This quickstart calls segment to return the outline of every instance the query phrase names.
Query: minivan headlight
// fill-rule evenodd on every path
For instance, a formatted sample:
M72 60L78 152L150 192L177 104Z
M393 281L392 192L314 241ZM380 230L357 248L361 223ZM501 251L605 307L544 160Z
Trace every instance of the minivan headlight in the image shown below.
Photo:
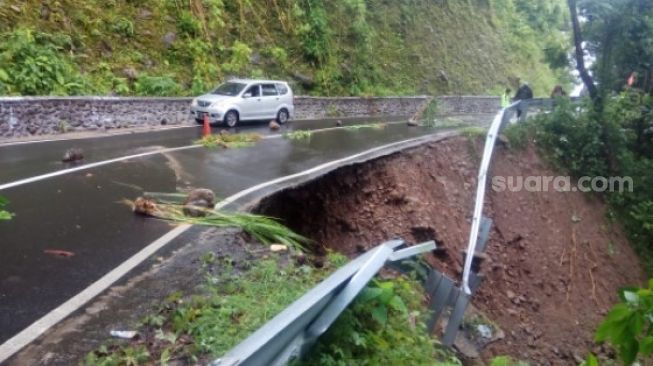
M196 98L194 98L191 103L192 108L193 107L197 107L198 105L198 99Z

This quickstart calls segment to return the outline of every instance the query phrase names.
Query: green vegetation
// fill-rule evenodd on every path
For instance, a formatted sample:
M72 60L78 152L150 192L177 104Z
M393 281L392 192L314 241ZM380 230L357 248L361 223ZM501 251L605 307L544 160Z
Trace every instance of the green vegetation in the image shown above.
M283 137L287 139L294 140L309 140L314 132L307 130L297 130L290 132L284 133Z
M9 203L9 202L5 197L1 196L0 197L0 221L5 220L10 220L13 216L13 214L9 212L4 209Z
M172 293L165 302L144 318L137 329L142 339L152 340L146 343L135 341L109 343L88 354L83 362L84 365L117 365L164 364L174 361L190 364L198 363L198 358L207 359L220 356L237 344L303 294L335 269L334 262L343 262L340 256L330 255L323 268L318 269L305 265L298 265L291 261L286 264L274 254L271 258L258 260L249 269L235 268L230 259L218 260L212 252L202 258L207 277L201 295L185 296L180 293Z
M206 216L197 218L180 215L170 216L173 220L196 225L202 225L218 227L236 227L241 229L263 244L271 244L280 243L299 250L303 250L305 244L309 243L310 240L296 233L272 218L248 213L229 213L227 214L213 211Z
M615 305L607 315L597 330L595 340L599 342L607 341L617 349L619 357L625 365L630 365L638 359L643 359L653 354L653 280L649 280L648 288L626 288L621 290L619 294L621 302Z
M164 197L151 202L147 213L153 217L196 225L212 226L222 228L229 227L233 227L241 229L259 242L265 244L274 244L278 243L283 244L298 250L303 250L305 244L309 244L310 240L296 233L272 218L255 214L238 212L230 213L221 212L211 209L199 207L194 207L194 211L202 211L203 215L199 217L194 217L185 215L184 210L184 205L178 202L178 196L175 194L169 194L162 196L162 194L155 194L159 197Z
M320 339L304 360L294 363L298 365L334 366L363 365L379 365L383 364L394 365L460 365L459 361L448 352L438 347L434 339L428 336L425 327L425 322L428 315L425 311L423 289L416 281L402 277L398 277L388 281L375 280L365 288L357 298Z
M551 113L538 116L521 125L510 127L506 131L511 143L526 139L535 141L541 152L556 168L577 177L585 176L594 177L632 177L632 191L627 183L622 192L610 192L605 195L611 209L611 217L619 221L627 231L631 242L640 255L648 272L653 273L653 192L653 133L650 128L653 123L653 98L636 90L628 90L615 97L603 101L603 112L598 112L589 100L579 107L563 100Z
M240 133L236 134L224 133L209 135L203 137L199 140L195 141L195 144L202 145L208 148L216 148L220 147L225 148L236 148L251 147L263 138L261 135L254 133Z
M460 131L461 135L466 137L471 140L475 140L482 137L485 137L487 133L487 128L475 126L470 126L472 127L467 127L460 129Z
M384 123L373 123L369 124L360 124L344 126L342 128L349 131L357 131L363 129L381 130L381 129L385 128L386 124Z
M490 363L490 366L528 366L528 363L523 361L518 360L514 360L514 359L508 356L500 356L493 358Z
M548 94L553 85L566 82L565 32L568 28L563 0L478 0L464 1L446 0L436 3L424 0L342 0L325 2L316 0L246 0L132 1L8 0L0 3L0 93L14 95L56 94L189 95L203 93L228 76L283 78L296 81L295 92L319 95L367 95L467 93L499 92L516 77L529 81L539 95Z

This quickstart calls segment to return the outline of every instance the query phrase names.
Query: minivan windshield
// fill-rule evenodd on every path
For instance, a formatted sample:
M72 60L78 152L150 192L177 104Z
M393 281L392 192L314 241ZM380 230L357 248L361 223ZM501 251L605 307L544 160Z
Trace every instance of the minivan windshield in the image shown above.
M247 84L231 82L228 82L221 85L215 89L212 93L218 95L235 96L239 94L243 90Z

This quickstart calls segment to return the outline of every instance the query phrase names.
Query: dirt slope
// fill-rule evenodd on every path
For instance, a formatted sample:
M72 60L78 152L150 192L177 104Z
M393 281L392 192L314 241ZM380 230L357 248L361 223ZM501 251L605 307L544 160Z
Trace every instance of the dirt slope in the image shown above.
M604 205L598 197L578 192L490 192L485 213L495 220L487 251L491 260L482 269L488 276L473 300L474 306L485 313L505 331L505 338L486 347L482 356L487 360L493 356L506 354L538 364L574 364L590 350L600 351L592 344L592 335L601 318L616 300L618 287L643 283L644 276L638 260L620 229L606 219ZM393 237L401 237L411 242L434 239L448 251L444 258L430 257L432 265L459 279L462 263L461 251L466 244L474 195L480 146L462 137L420 147L364 164L341 169L302 187L280 193L263 201L257 210L263 213L285 219L290 226L320 243L320 249L332 248L353 254ZM499 146L491 173L502 176L556 175L531 151L513 151Z

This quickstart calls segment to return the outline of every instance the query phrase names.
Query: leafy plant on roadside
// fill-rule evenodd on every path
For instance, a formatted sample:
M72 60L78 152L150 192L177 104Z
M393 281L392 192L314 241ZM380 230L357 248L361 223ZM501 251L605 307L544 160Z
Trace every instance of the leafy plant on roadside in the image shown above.
M342 127L344 129L350 131L357 131L362 129L366 129L381 130L385 128L386 124L384 123L373 123L371 124L359 124L346 126Z
M511 357L507 356L498 356L493 358L490 362L490 366L528 366L528 363L522 361L516 360Z
M0 35L0 93L7 94L34 95L58 95L81 94L89 91L85 81L80 74L78 69L62 51L68 44L62 43L57 37L26 28L21 28Z
M121 344L109 343L86 355L82 365L125 365L134 360L139 364L163 364L171 360L184 364L197 364L200 357L211 358L220 356L240 342L337 268L329 260L343 261L342 256L331 254L321 269L282 260L275 255L270 258L253 261L244 268L237 268L229 258L215 259L205 266L206 281L200 294L188 297L178 292L170 294L164 302L145 317L137 329L141 339L151 340L143 344L137 339Z
M306 140L310 139L313 133L312 131L304 130L298 130L290 132L284 133L283 137L287 139L294 140Z
M595 338L597 342L608 342L617 350L619 357L625 365L630 365L639 358L647 357L653 354L653 279L650 279L647 288L625 288L619 291L620 302L611 309L597 330Z
M7 211L4 209L9 203L9 202L5 197L1 196L0 197L0 220L9 220L13 217L12 213Z
M294 365L328 366L371 365L385 364L390 365L460 365L460 362L444 350L437 347L435 340L429 337L425 328L426 313L424 312L423 291L418 283L404 277L398 277L388 281L376 280L369 284L350 306L340 316L324 335L320 337L305 359L294 361Z
M263 138L260 134L254 133L240 133L236 134L222 133L218 134L208 135L203 137L199 140L195 141L195 144L198 144L208 148L216 148L220 147L227 148L240 148L253 146L255 144Z

